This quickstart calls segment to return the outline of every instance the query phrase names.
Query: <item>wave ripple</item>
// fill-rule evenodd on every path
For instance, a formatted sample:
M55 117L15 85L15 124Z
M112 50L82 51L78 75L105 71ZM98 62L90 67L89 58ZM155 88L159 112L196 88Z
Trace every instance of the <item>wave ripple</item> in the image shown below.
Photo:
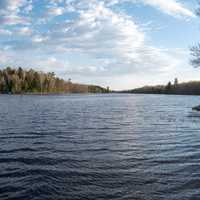
M7 200L64 200L68 199L123 200L169 200L174 199L178 200L199 199L200 193L200 122L196 114L190 112L192 107L199 104L198 97L184 96L140 95L80 95L58 96L7 96L1 95L0 103L0 200Z

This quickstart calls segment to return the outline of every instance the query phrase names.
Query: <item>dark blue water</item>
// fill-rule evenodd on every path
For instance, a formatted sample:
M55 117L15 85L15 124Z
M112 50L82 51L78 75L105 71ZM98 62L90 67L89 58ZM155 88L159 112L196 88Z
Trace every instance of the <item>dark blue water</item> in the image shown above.
M61 200L74 199L109 200L113 199L120 200L158 200L163 199L172 200L200 199L200 114L191 111L191 107L200 104L200 97L185 96L139 95L82 95L60 96L4 96L0 97L0 200L16 199L23 200Z

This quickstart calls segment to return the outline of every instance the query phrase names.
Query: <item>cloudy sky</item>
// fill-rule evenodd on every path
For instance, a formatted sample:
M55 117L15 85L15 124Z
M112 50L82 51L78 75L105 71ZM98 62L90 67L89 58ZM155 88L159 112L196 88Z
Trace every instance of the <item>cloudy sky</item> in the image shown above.
M180 81L195 80L200 79L200 69L195 69L189 64L190 54L188 48L200 40L200 19L195 16L196 0L0 0L0 67L11 66L17 67L32 68L44 71L54 71L57 75L67 79L72 77L72 81L79 82L97 84L104 86L109 86L113 89L127 89L150 84L161 84L178 77Z

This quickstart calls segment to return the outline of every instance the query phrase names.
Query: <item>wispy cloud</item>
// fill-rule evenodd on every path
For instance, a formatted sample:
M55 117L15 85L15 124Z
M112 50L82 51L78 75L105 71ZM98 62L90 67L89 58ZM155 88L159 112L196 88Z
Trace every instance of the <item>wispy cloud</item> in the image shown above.
M141 0L146 4L152 6L158 9L167 14L171 15L175 17L195 17L195 14L189 9L181 3L176 0Z
M24 24L28 24L29 22L29 18L21 15L20 14L22 8L25 9L32 4L32 1L22 0L1 0L0 3L0 25L9 25Z

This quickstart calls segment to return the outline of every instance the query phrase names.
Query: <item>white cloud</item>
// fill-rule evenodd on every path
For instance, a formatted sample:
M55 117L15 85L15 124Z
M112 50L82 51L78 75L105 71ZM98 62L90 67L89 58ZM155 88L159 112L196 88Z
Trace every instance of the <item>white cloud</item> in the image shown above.
M4 25L11 25L22 24L26 25L30 23L28 18L17 16L19 15L14 15L14 14L12 15L0 16L0 26L1 24Z
M0 35L5 35L3 36L12 35L12 32L6 29L0 29Z
M163 12L176 17L195 17L195 14L185 6L181 3L176 0L141 0L146 4L152 6L162 11Z
M91 73L103 74L132 73L137 70L159 71L161 72L166 70L175 66L179 62L166 50L153 47L146 45L145 34L135 22L132 18L124 14L120 14L114 13L111 9L107 8L102 4L97 3L93 6L90 6L88 10L80 11L80 17L72 22L63 24L56 28L48 35L50 39L49 45L60 46L62 52L71 49L75 53L87 54L91 59L95 59L97 64L94 71L94 65ZM102 60L106 60L106 62L102 62ZM101 62L100 66L97 65Z
M125 2L134 3L142 3L146 5L148 5L160 10L162 12L175 17L195 17L195 14L182 3L179 2L181 1L175 0L104 0L105 3L109 6L116 5L114 4L119 4Z
M51 7L53 8L49 8L47 12L47 15L50 16L58 16L63 14L64 12L64 8L60 7Z
M48 38L49 37L45 37L40 35L36 35L32 37L32 42L37 43L41 43L47 40Z
M29 49L37 47L45 53L57 54L61 53L62 54L71 51L76 55L84 55L88 57L88 66L85 66L89 73L96 74L96 75L103 74L134 73L132 72L144 69L150 71L159 71L161 72L173 67L178 63L177 59L166 50L150 46L146 44L146 34L141 30L139 25L134 22L134 19L125 14L117 13L114 12L103 3L94 0L87 4L86 5L84 0L74 5L76 10L79 14L78 18L69 21L56 24L43 35L39 34L33 35L31 40L35 44ZM19 30L21 34L30 34L33 32L28 27L24 27ZM70 64L77 69L73 71L81 70L81 67L75 67L73 63ZM52 15L57 15L61 11L57 12L52 12ZM60 9L54 5L50 9ZM95 63L90 63L90 59Z
M30 1L26 6L24 9L24 11L26 14L30 14L30 13L33 9L33 5L31 1Z
M0 3L0 26L0 36L8 34L13 40L5 40L3 46L0 46L5 49L1 56L2 60L0 59L1 64L7 64L36 67L46 71L54 71L61 74L64 72L74 75L78 75L82 77L88 77L89 74L93 77L103 77L132 76L143 71L148 74L161 73L166 73L182 65L181 59L186 55L180 54L178 49L174 50L158 48L151 45L147 44L146 33L134 19L124 12L123 13L115 11L111 6L127 1L131 3L141 3L152 6L170 15L175 16L193 17L195 15L183 5L177 1L173 0L114 0L110 1L104 0L100 1L96 0L69 0L65 1L61 0L56 0L46 1L49 3L44 6L44 13L31 19L27 14L27 9L31 11L34 5L32 1L22 0L2 0ZM53 17L66 14L68 12L74 12L74 17L65 19L59 18L59 23L53 21ZM7 31L4 26L5 24L10 25ZM12 37L12 31L18 33ZM24 34L26 37L19 36ZM9 47L6 51L5 47ZM44 23L38 23L39 21Z
M24 35L31 35L32 34L32 30L28 27L23 27L18 30L19 34Z
M26 8L26 6L30 6L32 3L31 1L25 0L1 0L0 3L0 25L9 25L24 24L28 24L29 22L28 17L21 16L20 13L23 6L25 10Z
M27 1L25 0L1 0L0 3L0 9L1 13L4 13L8 11L13 12L19 12L19 8L25 5Z

